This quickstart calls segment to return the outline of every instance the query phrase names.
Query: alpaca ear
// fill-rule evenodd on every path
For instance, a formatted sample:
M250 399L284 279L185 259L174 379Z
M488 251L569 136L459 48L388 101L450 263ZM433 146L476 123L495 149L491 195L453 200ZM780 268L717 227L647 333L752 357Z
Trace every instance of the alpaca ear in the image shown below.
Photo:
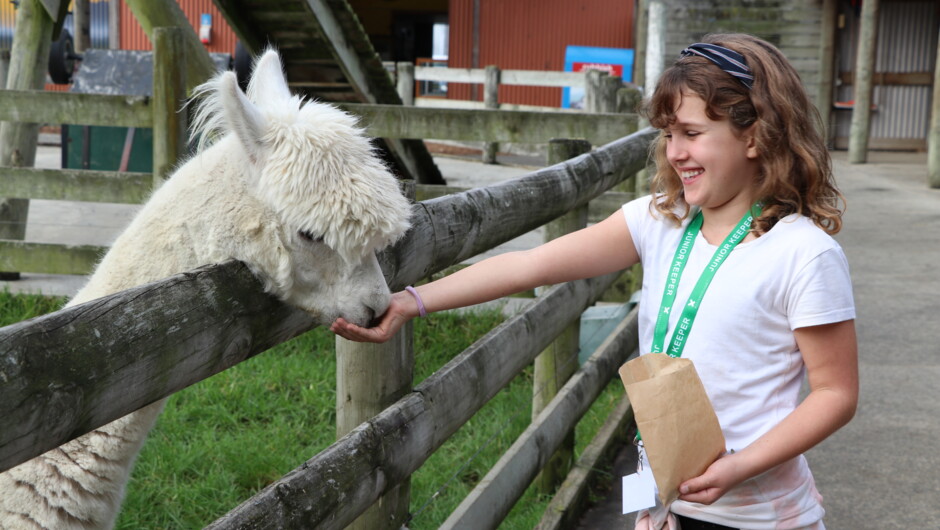
M283 72L280 57L274 49L268 49L255 63L247 90L249 99L259 105L265 105L269 103L289 99L291 95L286 78Z
M220 80L220 97L226 121L239 140L252 163L259 161L263 145L262 139L266 128L265 120L260 111L239 88L236 76L233 72L225 72Z

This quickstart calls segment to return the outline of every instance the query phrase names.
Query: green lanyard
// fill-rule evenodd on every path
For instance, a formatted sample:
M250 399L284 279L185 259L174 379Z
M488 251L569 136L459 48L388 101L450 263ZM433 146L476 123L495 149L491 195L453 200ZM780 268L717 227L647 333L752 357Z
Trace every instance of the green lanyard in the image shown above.
M694 287L682 311L667 352L671 356L680 357L700 304L709 285L718 269L737 244L746 237L751 227L753 219L761 214L761 207L758 202L747 211L736 228L725 239L716 251ZM700 210L688 225L684 235L678 246L667 278L661 306L654 329L652 353L664 352L664 344L669 322L669 317L675 303L677 289L691 249L704 221Z

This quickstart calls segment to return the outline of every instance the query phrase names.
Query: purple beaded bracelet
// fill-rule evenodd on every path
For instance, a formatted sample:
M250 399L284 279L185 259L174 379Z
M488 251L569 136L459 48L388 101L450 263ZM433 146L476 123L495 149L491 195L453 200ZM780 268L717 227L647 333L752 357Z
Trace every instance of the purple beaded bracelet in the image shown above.
M427 317L427 312L420 296L415 288L411 286L406 286L405 290L412 294L416 301L420 317Z

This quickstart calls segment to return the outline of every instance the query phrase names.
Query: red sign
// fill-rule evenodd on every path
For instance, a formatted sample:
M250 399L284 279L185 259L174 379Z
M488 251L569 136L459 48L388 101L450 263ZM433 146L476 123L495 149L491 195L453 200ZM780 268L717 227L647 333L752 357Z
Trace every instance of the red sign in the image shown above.
M612 76L622 77L623 69L623 65L619 64L612 64L588 62L572 62L572 72L582 72L589 69L599 70L607 73Z

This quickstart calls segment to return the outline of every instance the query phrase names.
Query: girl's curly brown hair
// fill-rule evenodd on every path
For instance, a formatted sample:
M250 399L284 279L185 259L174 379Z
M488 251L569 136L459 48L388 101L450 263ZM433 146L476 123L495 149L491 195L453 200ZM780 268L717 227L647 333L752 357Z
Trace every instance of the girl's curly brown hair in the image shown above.
M798 74L779 50L768 42L746 34L716 34L707 36L701 41L732 49L743 55L754 76L753 88L749 90L736 79L705 58L697 56L682 57L662 74L653 96L645 104L644 109L651 125L663 130L675 121L675 113L683 93L694 93L706 103L706 113L711 120L727 119L742 134L748 127L756 143L760 168L756 195L763 201L763 213L754 222L753 229L759 234L767 232L783 217L795 213L804 215L829 234L835 234L841 229L844 198L835 185L828 151L820 134L820 117L805 91ZM660 197L651 203L656 210L678 223L689 214L689 205L684 202L681 180L666 158L666 143L662 133L652 148L657 169L650 188ZM684 207L686 213L676 216L677 207Z

